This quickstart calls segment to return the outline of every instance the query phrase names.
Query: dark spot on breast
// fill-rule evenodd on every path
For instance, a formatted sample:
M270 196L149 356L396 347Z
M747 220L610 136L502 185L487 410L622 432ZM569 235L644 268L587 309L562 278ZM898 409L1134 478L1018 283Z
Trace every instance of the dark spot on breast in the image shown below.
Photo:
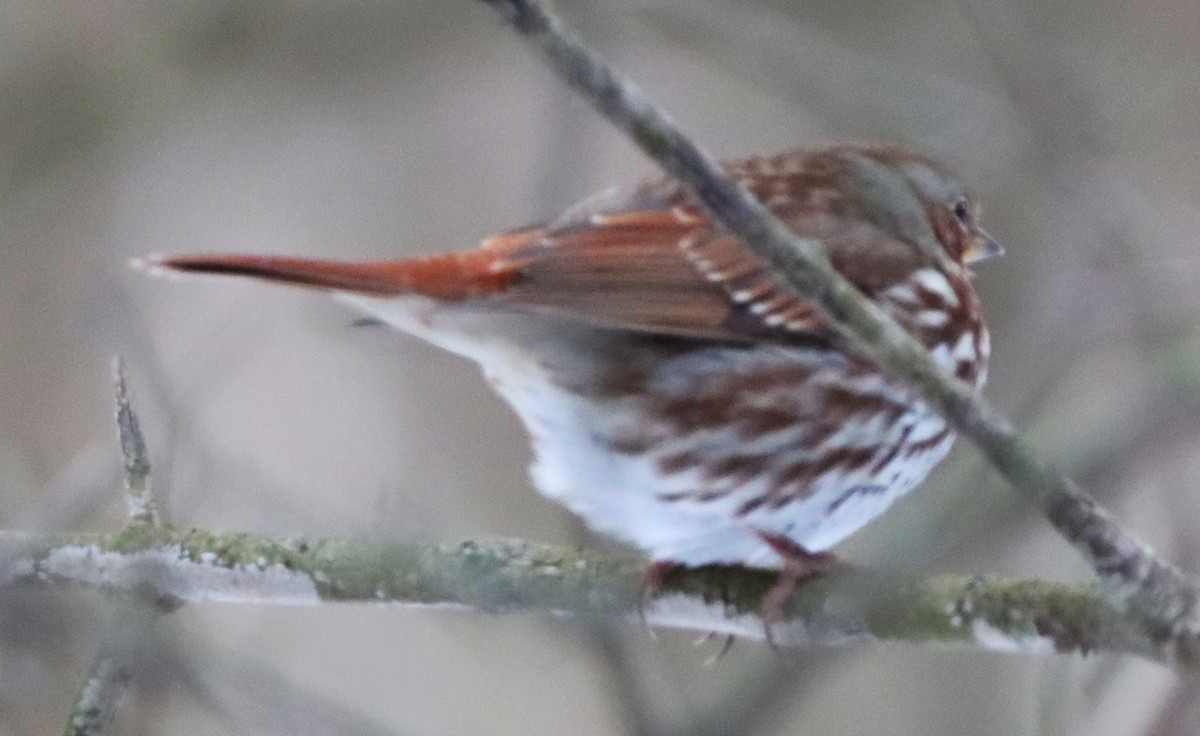
M875 485L868 486L854 486L840 494L836 499L827 506L826 511L827 514L832 514L846 502L855 496L864 495L872 495L882 493L887 490L887 486Z
M738 517L744 517L763 505L767 502L768 496L761 494L753 497L743 503L735 510L734 515Z
M704 463L703 459L696 454L691 452L679 452L665 455L658 459L657 464L659 470L662 474L669 475L678 474L699 467Z
M876 461L871 467L869 472L876 474L882 471L883 468L893 460L905 445L913 429L913 425L908 425L903 430L900 438L889 450L876 460ZM892 482L894 482L895 474L893 474Z
M826 443L841 429L841 425L836 423L823 423L819 424L811 424L807 429L804 442L806 446L816 447Z
M768 495L773 496L772 507L780 507L780 499L805 498L812 493L812 485L818 477L832 471L851 472L858 470L871 461L877 448L869 447L841 447L828 450L813 461L795 463L777 474L770 484Z
M748 479L766 472L769 466L769 458L761 455L731 455L708 465L705 470L705 476L709 481L728 478Z
M776 507L780 496L786 497L793 494L783 492L792 490L794 486L806 485L813 475L813 465L803 462L796 462L786 467L775 476L770 485L767 496L776 497L771 506Z
M769 508L773 510L778 510L783 508L789 504L803 497L802 495L790 494L785 493L766 497L765 500L768 501Z
M853 472L860 469L873 459L877 447L841 447L825 452L814 465L814 476L835 470L842 470L848 472Z
M949 436L950 432L949 428L944 428L928 438L911 444L906 447L906 455L910 455L926 452L937 446Z

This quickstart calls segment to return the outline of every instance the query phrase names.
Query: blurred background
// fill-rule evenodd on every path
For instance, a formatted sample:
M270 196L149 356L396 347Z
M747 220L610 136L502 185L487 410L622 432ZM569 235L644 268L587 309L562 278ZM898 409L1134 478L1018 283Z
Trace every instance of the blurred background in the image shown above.
M175 524L216 529L453 541L494 536L597 546L566 513L531 490L524 470L530 455L520 426L469 365L401 335L350 327L355 316L318 296L227 281L154 282L126 268L129 258L155 252L231 250L352 258L413 255L466 246L495 231L548 218L591 192L653 173L643 157L560 85L479 2L258 0L46 0L0 7L0 526L14 528L117 530L124 522L108 362L123 353L160 487ZM833 139L887 139L917 145L951 162L980 193L987 227L1010 248L978 274L995 339L989 399L1168 558L1200 571L1200 288L1200 4L1188 0L940 2L657 0L574 1L555 4L589 41L712 152L726 158ZM636 626L601 633L540 617L344 606L301 608L191 605L158 622L119 720L120 734L898 734L1178 734L1197 730L1196 686L1131 658L1011 656L898 645L802 653L791 667L758 644L741 644L713 667L704 663L718 645L667 632L655 641ZM961 445L924 487L840 549L845 559L904 572L986 573L1086 581L1090 572L1046 524L1003 487L969 446ZM0 729L7 734L51 733L59 729L95 652L108 610L94 595L0 596Z

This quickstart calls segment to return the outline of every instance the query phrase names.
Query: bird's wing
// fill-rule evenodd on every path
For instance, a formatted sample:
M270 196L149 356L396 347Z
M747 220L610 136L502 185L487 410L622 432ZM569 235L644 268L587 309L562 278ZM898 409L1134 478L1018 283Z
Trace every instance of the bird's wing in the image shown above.
M826 326L810 305L779 286L765 265L734 238L715 227L695 208L675 207L670 209L622 210L598 213L543 231L529 243L509 250L500 259L514 275L510 283L492 296L500 301L622 329L728 339L751 339L795 333L822 333Z
M154 261L151 265L173 270L243 275L305 286L385 297L416 293L444 302L489 301L611 327L655 333L737 340L778 339L786 341L830 338L829 326L807 301L793 294L767 266L737 239L711 221L689 190L670 178L659 178L645 183L628 196L603 195L574 208L557 224L508 232L486 239L479 249L414 259L360 263L341 263L284 257L217 255L175 256ZM726 169L802 236L822 241L839 272L870 292L879 276L905 272L882 259L910 259L912 250L863 221L834 213L840 195L834 175L812 161L797 169L794 155L740 161Z

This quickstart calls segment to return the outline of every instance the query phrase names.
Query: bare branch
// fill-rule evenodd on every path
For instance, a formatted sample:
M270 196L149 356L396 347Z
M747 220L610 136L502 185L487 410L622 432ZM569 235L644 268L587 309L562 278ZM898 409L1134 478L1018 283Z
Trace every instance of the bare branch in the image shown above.
M1199 588L1175 567L1161 560L1064 474L1039 459L1019 438L1011 426L978 398L964 383L942 372L920 345L833 269L820 244L798 238L747 191L725 176L717 165L634 88L608 68L560 21L534 0L482 0L509 22L535 48L558 75L587 99L665 170L690 186L716 219L770 265L797 292L814 304L866 355L917 392L975 444L1010 483L1043 511L1048 520L1092 565L1100 579L1105 596L1118 611L1127 611L1155 640L1178 647L1182 656L1195 657L1200 646Z

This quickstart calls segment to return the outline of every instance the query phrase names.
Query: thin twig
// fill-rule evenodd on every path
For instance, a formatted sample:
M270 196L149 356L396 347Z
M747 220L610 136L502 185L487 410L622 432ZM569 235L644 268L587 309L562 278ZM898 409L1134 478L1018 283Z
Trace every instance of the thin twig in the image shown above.
M116 417L120 446L124 463L124 472L128 513L132 523L161 524L161 514L152 490L148 454L136 415L132 410L126 382L124 360L118 356L113 362L113 376L117 413Z
M558 19L533 0L483 0L525 37L555 72L588 100L664 169L692 188L715 218L776 271L780 278L814 305L867 356L916 391L963 434L970 438L1008 481L1039 508L1058 531L1089 561L1101 580L1106 598L1118 611L1127 611L1154 639L1178 648L1181 658L1200 657L1199 588L1174 567L1160 559L1061 472L1039 459L1018 437L1014 429L962 383L940 370L921 345L835 271L819 243L798 238L745 189L723 174L719 166L661 114L635 88L608 68Z

